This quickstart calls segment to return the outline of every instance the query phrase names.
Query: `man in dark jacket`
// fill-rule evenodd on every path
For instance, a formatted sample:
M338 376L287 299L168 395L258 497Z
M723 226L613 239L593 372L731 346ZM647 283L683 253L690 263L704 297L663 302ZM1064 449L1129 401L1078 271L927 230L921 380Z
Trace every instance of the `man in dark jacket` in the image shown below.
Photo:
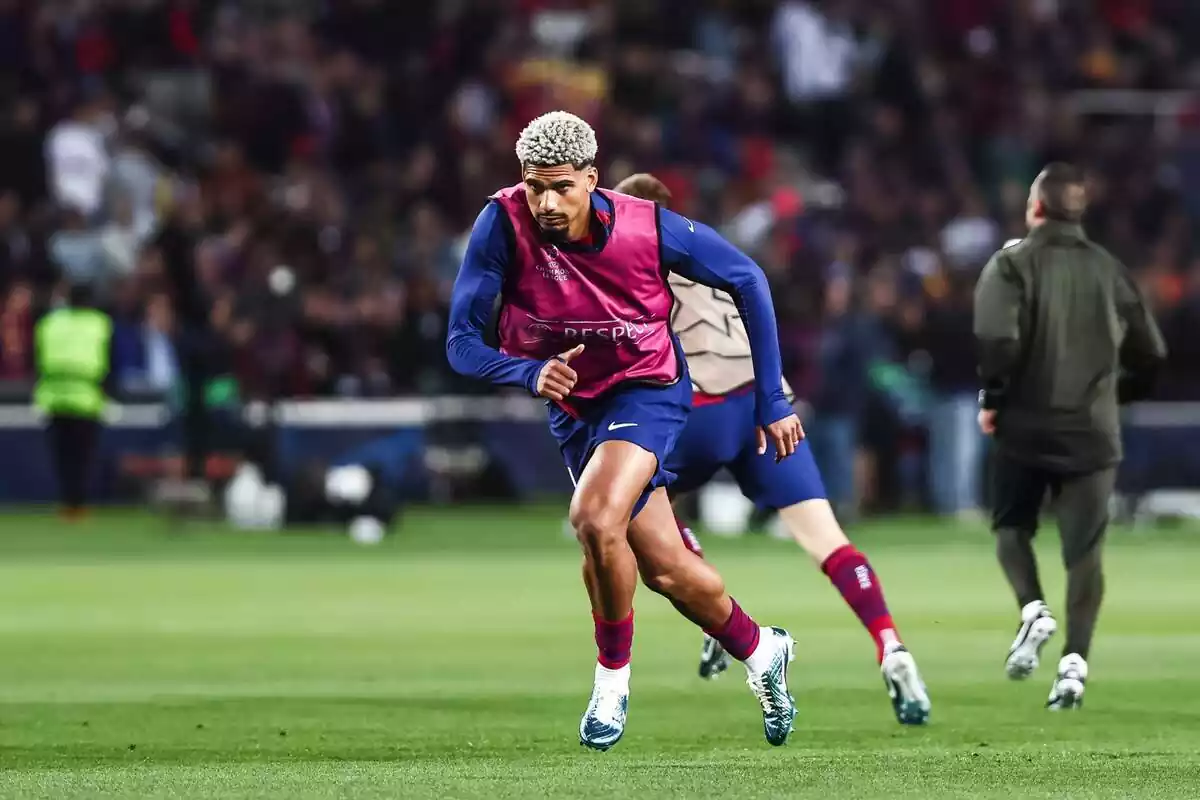
M1119 405L1145 395L1166 352L1163 339L1129 274L1113 256L1087 238L1080 225L1088 199L1080 171L1056 162L1046 167L1032 184L1027 210L1028 236L993 255L976 286L974 330L980 346L980 429L997 439L993 518L1000 562L1021 606L1021 623L1006 664L1010 678L1025 678L1036 668L1041 648L1058 627L1044 600L1032 544L1043 499L1049 490L1055 503L1067 576L1067 640L1048 702L1051 709L1076 708L1081 702L1088 669L1086 660L1103 593L1100 546L1108 524L1108 503L1121 456Z
M923 346L932 359L928 378L933 400L928 426L929 448L928 476L931 502L935 512L942 515L956 515L971 521L981 506L981 485L985 439L977 427L977 400L976 349L973 339L972 276L964 271L950 273L948 293L927 309L923 331Z

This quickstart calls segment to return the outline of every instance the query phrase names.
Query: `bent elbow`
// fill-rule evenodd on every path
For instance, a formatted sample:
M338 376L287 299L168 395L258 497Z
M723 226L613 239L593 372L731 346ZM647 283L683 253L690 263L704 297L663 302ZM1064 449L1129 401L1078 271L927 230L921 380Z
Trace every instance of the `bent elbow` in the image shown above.
M452 332L447 336L445 350L448 364L458 374L469 377L473 374L469 367L470 361L464 354L470 347L468 343L469 336L465 335L460 332Z

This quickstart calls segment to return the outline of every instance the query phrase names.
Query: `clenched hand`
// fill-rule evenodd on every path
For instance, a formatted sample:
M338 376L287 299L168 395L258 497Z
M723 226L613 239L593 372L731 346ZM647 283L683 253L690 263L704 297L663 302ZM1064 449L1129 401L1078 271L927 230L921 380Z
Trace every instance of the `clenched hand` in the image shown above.
M569 362L584 351L584 345L580 344L571 349L546 362L538 376L536 387L538 395L559 402L569 395L578 380L578 376L574 369L569 367Z

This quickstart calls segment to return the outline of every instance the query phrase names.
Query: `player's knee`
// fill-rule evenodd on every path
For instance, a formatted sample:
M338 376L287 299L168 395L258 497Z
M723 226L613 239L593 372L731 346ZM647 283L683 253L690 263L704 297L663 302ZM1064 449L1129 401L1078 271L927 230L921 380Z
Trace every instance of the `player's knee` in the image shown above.
M663 596L670 597L672 590L675 586L669 574L653 570L641 569L640 574L643 583L650 591Z
M1036 531L1032 528L1021 526L1005 526L996 528L994 532L999 547L1003 547L1007 545L1024 545L1030 542L1034 538Z
M611 505L603 502L589 502L585 501L573 504L570 515L570 521L581 544L590 552L604 551L621 545L626 537L625 524L619 512L615 512Z
M1100 541L1098 537L1081 546L1064 548L1063 560L1065 566L1069 573L1091 576L1098 576L1102 574Z

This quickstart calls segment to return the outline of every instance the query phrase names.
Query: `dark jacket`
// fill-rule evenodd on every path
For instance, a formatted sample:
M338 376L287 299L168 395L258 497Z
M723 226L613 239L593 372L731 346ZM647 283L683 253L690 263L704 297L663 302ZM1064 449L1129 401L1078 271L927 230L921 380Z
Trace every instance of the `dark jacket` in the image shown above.
M862 413L869 388L867 376L876 339L882 336L875 329L875 321L856 313L846 313L828 321L822 331L818 349L819 376L812 404L817 413L857 416Z
M932 362L929 377L930 388L940 396L973 393L977 388L977 353L972 333L973 315L969 304L964 307L951 304L932 307L927 313L922 339L924 348L929 354Z
M1118 404L1145 396L1167 351L1161 334L1128 272L1113 256L1087 238L1080 226L1048 220L1018 243L998 251L987 264L976 287L974 331L980 348L979 372L985 389L980 398L984 407L998 409L996 438L1000 449L1014 459L1061 472L1087 472L1113 465L1122 458Z

